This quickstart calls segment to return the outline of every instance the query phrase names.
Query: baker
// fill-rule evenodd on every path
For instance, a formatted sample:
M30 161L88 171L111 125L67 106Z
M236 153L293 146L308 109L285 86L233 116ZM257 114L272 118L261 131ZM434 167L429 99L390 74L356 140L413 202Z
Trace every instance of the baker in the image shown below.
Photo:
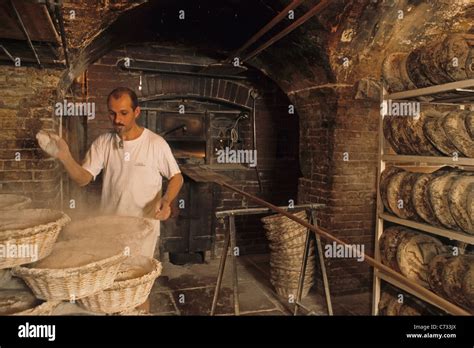
M143 244L141 253L146 256L153 257L160 230L160 221L168 219L171 213L170 203L176 198L183 184L183 178L178 165L167 142L160 136L146 128L139 126L136 121L140 115L140 109L136 92L123 86L113 90L107 97L108 116L112 123L114 130L101 135L94 140L81 165L74 160L64 139L58 139L58 151L56 157L61 161L69 175L78 185L85 186L95 179L99 173L103 170L103 177L100 212L105 215L121 215L142 217L151 219L155 226L153 236ZM162 196L162 176L169 180L166 192ZM148 309L149 304L145 302L144 309Z

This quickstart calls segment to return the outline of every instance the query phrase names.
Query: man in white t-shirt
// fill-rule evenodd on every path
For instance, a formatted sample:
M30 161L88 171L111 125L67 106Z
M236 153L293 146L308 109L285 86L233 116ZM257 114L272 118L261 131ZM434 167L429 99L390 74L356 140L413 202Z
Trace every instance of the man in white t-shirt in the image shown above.
M86 186L103 170L103 179L101 201L101 213L105 215L113 214L143 217L153 219L155 226L155 232L152 237L144 243L141 253L152 258L159 234L159 220L165 220L169 218L171 211L170 204L177 196L183 184L183 178L179 168L168 144L162 137L147 129L139 126L136 121L140 114L137 96L130 88L120 87L113 90L107 98L108 114L115 131L100 135L92 144L84 159L82 166L75 161L71 155L67 143L61 138L58 143L59 152L56 157L62 162L70 177L81 186ZM163 176L169 180L166 192L162 197L161 193Z

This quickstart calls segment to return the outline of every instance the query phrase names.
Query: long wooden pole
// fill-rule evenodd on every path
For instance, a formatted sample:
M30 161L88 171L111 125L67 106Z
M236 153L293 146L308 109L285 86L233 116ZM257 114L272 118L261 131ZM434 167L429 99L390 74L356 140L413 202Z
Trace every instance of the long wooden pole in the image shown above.
M319 13L329 6L331 2L330 0L322 0L301 17L293 23L271 38L253 51L244 56L240 61L247 61L251 59L267 48L293 31L303 24L315 15Z
M251 45L255 42L271 29L285 18L290 10L293 10L299 6L304 0L294 0L286 7L276 16L268 23L248 40L245 44L230 55L226 61L226 62L230 63L233 58L237 57Z
M448 312L457 315L469 316L473 314L455 305L420 285L412 282L406 277L377 261L373 258L363 253L364 257L364 261L373 267L397 280L399 282L409 288L419 293L441 308L445 309ZM319 226L314 226L303 220L272 204L232 186L221 180L217 179L213 182L240 194L261 205L265 206L278 213L285 216L309 229L327 240L329 240L338 244L349 246L348 244L335 237L327 230Z

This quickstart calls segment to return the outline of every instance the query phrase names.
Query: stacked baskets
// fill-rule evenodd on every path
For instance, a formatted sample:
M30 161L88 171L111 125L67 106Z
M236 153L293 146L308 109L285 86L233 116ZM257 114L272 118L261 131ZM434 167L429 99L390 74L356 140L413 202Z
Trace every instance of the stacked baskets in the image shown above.
M297 296L298 283L302 267L303 258L305 247L307 228L284 216L278 214L262 218L266 232L266 235L270 242L270 250L271 282L278 294L284 297ZM302 297L305 297L314 283L314 269L315 261L314 242L310 241L310 251L308 256L304 282L302 293ZM307 221L306 211L302 211L294 214L297 217Z
M115 243L106 236L101 239L108 245L113 244L107 255L94 248L94 239L84 244L89 239L82 238L81 250L83 244L85 254L94 253L93 259L81 259L81 263L64 265L64 256L70 256L69 251L76 249L64 249L65 243L74 246L80 241L74 238L73 228L65 240L58 237L62 229L70 220L68 216L59 211L43 209L27 209L11 211L0 211L0 244L17 246L22 245L38 246L35 257L19 257L15 255L11 257L0 257L0 269L11 268L11 274L23 279L36 298L48 301L32 307L24 303L20 309L21 301L4 292L4 301L12 307L8 314L23 315L50 315L62 301L78 300L79 305L90 311L100 313L120 313L129 311L146 301L156 278L161 274L161 263L152 258L137 255L129 256L122 243ZM115 217L103 217L70 223L71 228L82 226L89 229L91 223L97 223L97 219L103 222L111 221ZM130 217L125 223L126 227L141 222L147 231L152 231L154 226L144 219ZM63 254L57 259L60 248ZM57 267L50 264L58 263Z
M104 313L117 313L126 312L144 303L147 299L150 293L155 280L161 273L162 268L161 263L156 260L141 256L136 256L123 263L111 287L90 296L84 298L78 301L84 308L93 312Z
M61 230L70 220L68 216L60 211L45 209L26 209L22 210L0 211L0 245L2 245L4 251L15 249L15 253L6 253L0 257L0 269L10 268L16 266L33 262L49 255L56 240ZM24 257L21 257L20 250Z
M10 268L31 263L46 257L50 254L54 244L61 230L71 219L63 212L47 209L23 209L30 205L31 201L28 197L6 194L1 194L0 199L0 246L3 252L0 256L0 269L7 271L5 275L10 275ZM16 315L50 315L55 306L56 302L46 302L38 304L38 301L30 302L25 302L24 299L29 293L31 298L35 298L29 290L14 288L15 296L8 295L12 290L2 290L0 295L4 312Z

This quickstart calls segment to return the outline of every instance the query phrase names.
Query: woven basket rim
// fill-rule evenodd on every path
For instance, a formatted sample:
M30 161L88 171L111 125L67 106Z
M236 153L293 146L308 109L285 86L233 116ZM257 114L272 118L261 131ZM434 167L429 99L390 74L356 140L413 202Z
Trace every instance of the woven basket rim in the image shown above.
M149 258L153 265L153 269L145 274L139 277L130 279L114 281L113 285L110 288L104 289L104 292L111 291L115 291L120 290L126 288L134 287L148 282L155 278L159 277L162 271L162 263L157 260L153 258Z
M271 224L275 221L279 221L279 219L287 219L291 221L295 221L293 220L292 220L286 216L278 213L274 214L261 218L261 221L265 224ZM299 211L292 213L294 212L291 212L292 214L299 218L302 212L303 213L304 213L306 217L306 210L304 209Z
M36 225L34 226L22 229L16 229L0 231L0 242L6 240L25 237L41 233L46 229L52 228L56 225L64 226L71 221L70 217L62 211L49 209L25 209L21 211L23 212L27 210L38 211L38 210L45 211L50 211L55 213L55 214L59 213L60 217L55 220L48 223ZM1 210L2 213L11 212L8 210Z
M92 273L105 267L119 263L123 262L124 259L128 257L122 252L104 259L97 261L81 266L69 268L59 269L37 268L28 267L22 266L17 266L12 269L12 274L18 276L22 276L39 277L44 276L50 278L62 278L73 275L83 273Z
M49 314L48 312L52 311L63 301L55 300L48 300L32 308L28 309L15 313L11 315L17 316L21 316L26 315L24 316L33 315L40 315Z
M265 234L270 241L279 242L297 237L303 236L307 233L307 229L306 228L303 228L299 229L294 229L287 231L288 230L278 229L280 230L273 232L275 233L269 233L267 230Z
M266 231L268 233L275 233L278 231L285 229L289 229L291 228L292 230L297 229L307 229L307 227L293 220L277 224L265 225L263 227ZM308 222L306 219L303 221Z
M277 287L289 289L294 289L296 290L299 284L299 282L298 280L292 281L281 281L273 280L272 278L271 283L274 287ZM315 284L314 280L308 281L305 280L303 286L303 288L311 287Z

